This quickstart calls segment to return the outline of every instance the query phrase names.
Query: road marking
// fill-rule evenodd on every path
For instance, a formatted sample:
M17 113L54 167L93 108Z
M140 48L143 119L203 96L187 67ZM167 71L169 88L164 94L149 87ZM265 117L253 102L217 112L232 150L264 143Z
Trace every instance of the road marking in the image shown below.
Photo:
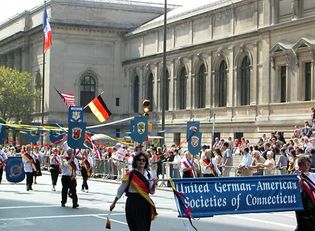
M16 206L4 207L0 207L0 210L13 209L22 209L26 208L24 209L31 208L48 208L55 207L59 207L61 206L53 205L39 205L35 206L35 205L33 206Z
M124 222L120 221L110 218L110 220L116 223L122 224L127 226L128 224ZM100 215L95 215L94 217L100 218L104 220L106 219L106 217L98 216Z
M240 219L252 221L268 224L277 225L275 226L280 226L288 228L296 228L296 226L284 224L270 221L266 221L259 219L252 218L240 216L238 215L229 215L227 216L236 217Z
M0 219L0 221L6 221L23 220L29 220L44 219L48 219L65 218L69 218L86 217L90 217L101 216L108 215L103 213L101 214L89 214L71 215L66 215L48 216L42 216L30 217L26 217L4 218ZM117 214L112 214L112 216L119 215L124 215L124 213L115 213Z

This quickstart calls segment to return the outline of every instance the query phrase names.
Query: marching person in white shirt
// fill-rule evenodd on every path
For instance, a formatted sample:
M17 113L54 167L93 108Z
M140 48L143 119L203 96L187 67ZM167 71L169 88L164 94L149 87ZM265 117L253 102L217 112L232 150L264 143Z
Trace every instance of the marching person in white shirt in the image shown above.
M8 158L6 154L3 150L0 150L0 183L1 185L3 173L5 165L5 163Z
M32 190L33 190L32 186L33 182L33 177L34 173L36 173L35 159L32 153L30 144L26 146L22 147L22 161L24 166L24 170L26 174L26 187L27 191Z
M89 149L85 149L83 152L82 158L81 161L81 173L83 181L81 189L81 191L85 191L87 194L89 190L89 187L87 183L88 178L91 177L93 168L93 160L91 156L89 155L90 151Z
M197 177L196 168L197 170L199 166L197 165L196 164L192 158L192 157L189 151L188 150L184 152L184 157L181 162L181 166L182 178L193 178Z
M61 172L61 167L62 161L60 157L58 152L59 152L57 148L53 148L50 157L50 167L49 169L51 174L52 186L52 191L56 191L55 187L57 184L58 176Z

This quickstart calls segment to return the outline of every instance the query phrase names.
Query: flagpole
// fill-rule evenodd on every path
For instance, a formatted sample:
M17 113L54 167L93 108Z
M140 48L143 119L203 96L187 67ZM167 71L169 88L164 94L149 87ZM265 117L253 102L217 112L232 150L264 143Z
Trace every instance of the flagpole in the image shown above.
M161 124L161 128L162 132L161 135L163 138L161 144L165 144L165 118L166 100L167 98L165 93L166 89L166 81L168 81L166 78L167 69L166 64L166 41L167 37L166 35L167 31L166 27L167 17L167 0L165 0L164 5L164 14L163 33L163 65L162 84L162 89L161 93L162 95L162 101Z
M44 98L45 90L45 50L44 52L45 46L45 34L43 34L43 48L42 50L43 58L42 60L43 64L42 83L42 97L41 114L41 121L43 127L44 124L44 104L45 106L44 102L45 96ZM44 136L42 136L41 140L42 146L44 143ZM46 2L45 3L46 5Z

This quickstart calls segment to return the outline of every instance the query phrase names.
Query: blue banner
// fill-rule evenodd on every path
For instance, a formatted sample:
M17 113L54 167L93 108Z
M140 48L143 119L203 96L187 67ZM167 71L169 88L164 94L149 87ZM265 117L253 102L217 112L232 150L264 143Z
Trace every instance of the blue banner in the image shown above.
M64 131L61 131L50 129L49 134L49 136L51 143L54 143L60 140L64 137L65 133ZM50 126L55 126L55 124L51 124ZM63 127L63 124L58 124L62 127ZM58 129L58 128L61 129L58 127L55 128Z
M39 140L40 136L40 131L36 128L35 128L31 130L27 133L27 139L29 143L33 143L33 144L37 142Z
M191 134L191 136L189 140L187 140L188 144L188 150L191 154L196 155L198 154L201 148L202 134L201 132L197 131L195 133Z
M199 131L200 127L200 122L198 121L189 121L187 122L186 135L186 140L189 141L192 136L195 132Z
M22 157L8 157L7 161L6 162L6 179L10 182L17 183L23 181L25 177L25 174L22 161Z
M5 140L6 127L5 126L5 121L0 118L0 144L4 144Z
M189 207L193 218L204 217L208 217L216 215L232 214L270 212L288 211L297 210L302 210L303 208L300 191L300 186L296 175L276 175L272 176L233 177L211 178L195 178L173 179L177 191L185 195L184 204ZM185 207L181 206L177 203L177 207L180 217L187 217ZM175 197L178 203L178 197Z
M71 106L70 108L69 106L68 117L68 121L69 123L74 122L83 122L83 108L79 106Z
M79 148L84 148L84 145L83 145L85 138L86 123L82 122L80 123L69 123L68 133L67 142L68 146L74 149Z
M132 121L131 119L130 130L130 135L131 139L139 143L140 143L144 142L147 138L148 122L148 117L146 116L136 116Z

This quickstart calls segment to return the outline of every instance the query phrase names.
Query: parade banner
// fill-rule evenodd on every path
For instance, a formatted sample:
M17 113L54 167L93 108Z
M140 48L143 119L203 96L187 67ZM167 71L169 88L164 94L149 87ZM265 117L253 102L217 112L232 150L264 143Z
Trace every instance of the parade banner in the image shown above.
M287 211L302 210L303 208L300 191L300 186L296 175L275 175L273 176L232 177L212 178L195 178L173 179L175 188L174 193L178 211L180 217L191 217L195 218L206 217L210 217L216 215L232 214Z
M27 134L27 139L29 143L33 143L33 144L37 142L39 140L40 136L40 132L38 128L33 128L35 129L31 129Z
M148 123L148 117L146 116L136 116L132 121L131 119L130 130L130 135L131 139L139 143L141 143L145 141L147 137Z
M196 155L198 154L201 148L201 144L202 138L201 140L202 134L202 133L198 131L194 132L196 133L191 134L191 136L189 140L187 140L188 144L188 150L191 154Z
M51 143L54 143L59 141L62 140L63 136L64 138L65 132L63 131L56 131L52 129L50 129L49 132L49 136ZM59 124L61 128L62 126L63 128L63 124ZM55 124L51 124L50 126L55 126ZM58 128L57 126L56 128Z
M25 177L25 174L22 161L22 157L8 157L7 161L6 162L6 177L7 181L11 182L16 183L23 181Z
M78 122L76 123L83 122L83 108L79 106L71 106L70 108L69 106L68 115L68 121L69 123L74 122Z
M200 127L200 121L188 121L187 123L186 134L186 138L187 142L189 141L192 136L195 132L199 131Z
M69 123L68 133L67 142L68 146L74 149L79 148L84 148L85 133L86 127L86 123L82 122L80 123Z
M0 144L4 144L5 138L6 129L5 124L6 122L0 118Z

